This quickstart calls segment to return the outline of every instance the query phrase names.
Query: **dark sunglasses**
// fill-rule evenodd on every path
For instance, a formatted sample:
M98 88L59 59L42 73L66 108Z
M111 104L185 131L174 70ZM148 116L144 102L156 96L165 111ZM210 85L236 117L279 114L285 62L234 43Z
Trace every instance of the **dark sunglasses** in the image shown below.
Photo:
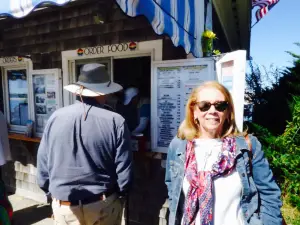
M205 101L201 101L196 103L200 111L204 112L209 110L210 109L213 104L215 108L215 109L220 112L222 112L226 110L227 109L229 105L227 101L217 101L219 102L212 103Z

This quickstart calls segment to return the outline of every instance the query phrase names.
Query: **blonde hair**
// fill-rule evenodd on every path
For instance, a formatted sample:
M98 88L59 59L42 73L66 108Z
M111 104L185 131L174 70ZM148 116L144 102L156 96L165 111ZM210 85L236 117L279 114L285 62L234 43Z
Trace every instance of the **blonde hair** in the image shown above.
M197 94L203 89L208 88L215 89L219 91L224 95L225 99L228 103L227 113L227 117L223 125L223 128L221 133L220 138L223 138L229 136L235 136L240 134L236 125L235 119L234 108L232 97L229 91L221 84L215 81L210 81L204 83L198 87L193 90L189 98L185 108L186 112L185 119L181 124L178 130L177 136L182 139L191 140L200 136L200 131L199 126L195 123L194 112L194 107L196 107L197 98Z

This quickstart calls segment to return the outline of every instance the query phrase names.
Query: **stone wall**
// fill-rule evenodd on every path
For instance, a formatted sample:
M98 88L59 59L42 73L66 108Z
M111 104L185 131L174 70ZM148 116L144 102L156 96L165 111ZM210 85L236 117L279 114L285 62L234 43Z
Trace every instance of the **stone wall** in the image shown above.
M125 218L129 217L129 225L167 225L167 217L168 205L166 204L167 192L164 182L165 169L163 167L163 162L166 156L165 154L156 153L134 152L134 181L132 189L130 193L128 202L129 210L125 210L124 216ZM38 186L36 182L36 165L38 144L16 140L10 140L11 150L13 161L6 164L2 169L2 177L7 187L8 191L15 192L20 195L43 203L47 202L45 194ZM124 219L122 224L125 224Z

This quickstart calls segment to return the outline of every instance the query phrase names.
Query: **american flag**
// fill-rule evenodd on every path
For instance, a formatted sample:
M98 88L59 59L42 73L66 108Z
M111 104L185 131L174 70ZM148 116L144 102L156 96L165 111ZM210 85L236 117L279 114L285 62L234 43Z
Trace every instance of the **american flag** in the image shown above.
M252 8L257 7L259 7L255 14L256 16L257 22L263 18L268 12L269 11L280 1L278 0L252 0Z

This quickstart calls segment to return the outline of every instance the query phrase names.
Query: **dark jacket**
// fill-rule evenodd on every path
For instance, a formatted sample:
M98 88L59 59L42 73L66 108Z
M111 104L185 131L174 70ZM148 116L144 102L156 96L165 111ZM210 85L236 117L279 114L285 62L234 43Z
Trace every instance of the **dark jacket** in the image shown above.
M60 200L82 200L96 194L108 191L113 191L125 193L129 189L132 178L132 154L130 140L130 134L126 124L124 118L118 114L105 109L93 101L87 102L85 99L85 109L88 114L85 121L83 104L79 102L55 111L48 121L38 150L37 163L37 177L39 186L46 192L49 190L52 196Z

